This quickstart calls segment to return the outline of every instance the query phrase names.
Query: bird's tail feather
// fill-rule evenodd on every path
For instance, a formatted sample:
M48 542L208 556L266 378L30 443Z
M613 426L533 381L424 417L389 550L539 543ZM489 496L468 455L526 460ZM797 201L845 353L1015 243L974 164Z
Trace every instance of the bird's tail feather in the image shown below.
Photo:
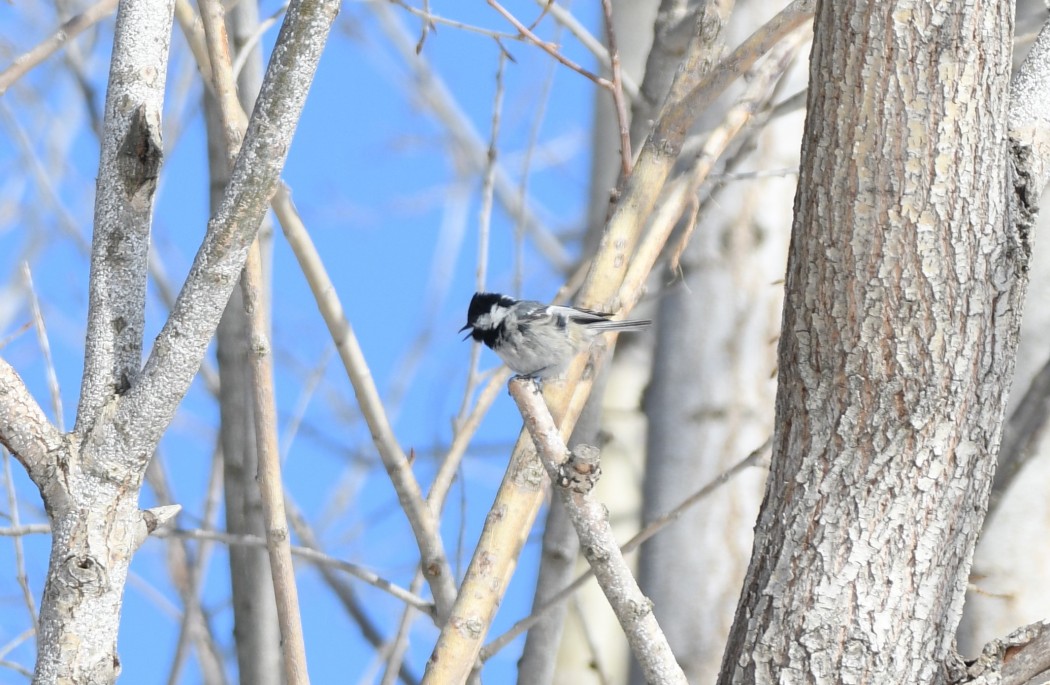
M593 330L606 332L611 331L627 331L644 329L650 326L652 322L649 320L622 320L614 321L604 321L588 322L587 327Z

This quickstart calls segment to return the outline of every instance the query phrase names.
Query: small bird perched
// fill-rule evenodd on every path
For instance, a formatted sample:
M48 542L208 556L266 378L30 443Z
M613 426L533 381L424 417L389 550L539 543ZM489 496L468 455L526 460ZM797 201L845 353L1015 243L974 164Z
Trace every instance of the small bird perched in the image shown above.
M520 300L496 293L479 292L474 295L469 305L467 323L460 331L470 330L464 340L470 337L485 344L497 354L509 368L522 376L543 379L560 376L565 371L575 355L589 346L600 333L643 329L652 323L648 320L610 320L611 314L567 306L547 305L536 301Z

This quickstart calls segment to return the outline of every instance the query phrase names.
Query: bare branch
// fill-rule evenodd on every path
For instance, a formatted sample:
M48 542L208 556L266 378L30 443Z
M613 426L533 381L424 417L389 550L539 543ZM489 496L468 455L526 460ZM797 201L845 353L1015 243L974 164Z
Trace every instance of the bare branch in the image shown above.
M1004 494L1023 467L1037 452L1037 446L1045 436L1050 416L1050 362L1047 362L1033 378L1028 388L1004 426L988 508L987 516L991 517L997 509Z
M712 102L724 91L726 87L749 70L755 62L795 29L812 19L816 4L815 0L794 0L768 22L757 30L722 61L718 69L712 71L685 96L684 101L693 102Z
M118 0L101 0L61 25L56 32L27 52L16 58L12 64L0 74L0 96L4 95L11 85L58 50L68 42L93 25L113 12L118 4Z
M63 408L59 383L52 357L50 343L28 262L23 262L23 277L39 345L45 366L49 391L57 429L61 432L64 432Z
M596 57L604 68L611 69L612 63L609 50L576 19L571 12L561 5L550 0L535 0L553 19L563 26L589 51ZM629 74L622 74L622 78L624 90L632 101L639 96L639 88Z
M1019 628L1004 638L996 639L988 643L973 664L968 666L963 676L952 681L958 683L973 683L977 685L985 683L1001 683L1001 685L1029 685L1046 682L1046 675L1050 670L1050 622L1042 621Z
M272 354L268 339L267 313L261 303L262 267L259 243L257 239L250 251L241 281L248 324L256 441L258 457L258 481L263 504L267 545L281 635L281 646L284 656L285 675L289 683L308 683L305 646L295 573L290 550L290 538L285 510L277 433L276 404L273 383Z
M29 585L28 577L25 566L25 555L21 537L14 538L15 568L16 581L22 591L24 604L27 610L30 624L36 627L37 623L37 612L32 592ZM10 466L10 458L8 452L4 450L2 456L3 468L9 514L12 527L17 528L21 526L19 508L13 476Z
M291 4L274 49L259 98L219 210L209 223L208 231L170 315L152 349L139 380L119 404L115 420L131 445L130 453L143 461L152 452L194 377L238 277L278 179L313 75L340 4L336 0L300 1Z
M680 518L683 513L703 500L740 473L761 463L761 458L768 452L771 442L768 438L765 443L684 500L668 512L651 521L620 548L621 553L625 555L633 551L664 528ZM479 658L484 662L538 622L546 612L572 596L593 574L593 569L588 569L563 589L552 596L542 605L534 609L532 614L520 620L505 632L486 644L479 654Z
M95 423L104 406L114 398L127 392L137 377L142 357L149 244L154 196L163 154L161 119L167 61L171 33L173 0L165 0L162 10L150 2L126 2L117 16L106 103L96 194L89 289L89 301L84 366L75 432L83 437Z
M280 630L285 676L289 683L309 683L295 574L290 549L290 538L285 510L277 433L276 403L273 384L272 354L269 339L269 326L263 291L263 273L260 244L257 238L253 243L241 276L241 285L249 339L255 441L258 458L258 483L262 501L269 560ZM218 0L199 0L212 71L210 75L219 106L228 160L233 164L243 142L245 116L238 98L223 10Z
M609 523L607 509L590 495L590 487L578 488L566 473L576 469L571 475L597 478L598 464L598 449L591 446L587 451L593 455L586 455L581 445L572 458L534 381L519 378L511 381L510 392L521 412L541 460L551 480L559 485L556 489L566 507L587 559L627 638L635 657L639 662L648 683L687 683L684 673L676 661L670 647L653 614L651 602L644 596L621 553Z
M433 615L434 605L418 595L407 590L363 567L331 556L309 547L291 546L293 554L312 563L341 570L378 589L428 615ZM235 535L213 530L195 529L159 529L153 534L159 538L178 538L213 541L229 545L256 547L265 547L268 543L263 537L252 535ZM0 528L0 537L11 537L51 533L49 524L26 524L16 527Z
M753 124L755 119L768 104L777 83L791 64L809 33L800 31L794 39L781 41L753 71L752 77L740 99L728 110L722 122L709 133L690 169L667 184L662 197L651 215L646 232L629 266L621 288L620 302L629 308L636 303L644 291L644 285L657 260L664 252L667 241L685 210L733 141ZM675 253L680 254L691 233L686 230Z
M612 95L618 123L621 143L621 173L624 178L630 175L633 164L633 157L631 149L630 124L626 102L624 97L623 80L619 54L615 33L612 4L611 0L601 0L605 19L608 40L611 78L609 89Z
M430 584L438 609L439 624L444 622L456 594L451 570L445 553L435 512L424 499L409 462L390 425L363 353L328 274L305 228L294 211L286 190L282 187L275 198L274 207L286 237L309 284L354 389L361 411L367 422L381 459L388 473L400 503L411 525L420 549L424 574Z
M63 436L48 420L14 369L0 357L0 441L22 464L35 484L43 491L54 477L57 466L55 454L64 446Z
M490 7L494 9L513 25L523 37L541 49L563 65L587 78L603 88L612 89L612 84L609 80L589 71L567 57L554 44L546 42L537 36L496 0L487 0Z

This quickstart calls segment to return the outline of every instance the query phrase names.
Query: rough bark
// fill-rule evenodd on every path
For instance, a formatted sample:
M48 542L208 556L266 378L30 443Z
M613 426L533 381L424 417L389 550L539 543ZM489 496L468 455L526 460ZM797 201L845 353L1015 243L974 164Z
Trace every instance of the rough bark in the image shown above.
M1022 329L1010 418L1004 430L988 520L976 552L964 616L958 635L960 650L967 657L979 652L982 644L1023 624L1045 618L1050 612L1047 577L1047 552L1044 546L1031 544L1043 535L1050 517L1045 490L1050 464L1047 459L1046 408L1048 392L1047 337L1050 315L1045 307L1028 307ZM1030 148L1032 158L1043 160L1042 171L1031 183L1032 188L1041 189L1045 180L1045 162L1050 151L1046 136L1050 127L1047 106L1050 89L1050 33L1045 25L1032 47L1019 50L1024 59L1011 87L1011 135ZM1050 256L1045 252L1034 252L1029 300L1039 302L1050 294ZM1044 20L1046 11L1042 6L1031 6L1025 19L1019 5L1017 34L1033 32L1032 19ZM1048 220L1043 213L1034 235L1042 235Z
M196 373L276 183L338 3L324 0L304 0L290 5L271 60L260 99L226 193L176 303L141 372L137 373L139 358L130 354L142 332L134 333L143 303L132 281L145 280L148 233L140 215L136 226L104 225L93 250L85 377L81 410L74 432L63 436L49 423L12 368L0 361L0 440L23 464L41 492L51 525L52 549L37 633L38 659L34 683L112 683L120 672L116 641L124 585L131 556L147 535L177 510L177 506L140 511L136 504L146 466ZM123 89L120 81L140 79L146 84L163 83L164 68L155 62L170 36L171 2L127 0L120 5L109 100ZM98 193L125 194L136 208L148 199L157 150L151 107L121 100L113 106L129 107L131 134L107 132L103 138L102 169L115 156L126 184L100 184ZM116 302L121 283L128 285L128 302ZM120 205L112 198L98 198L99 208ZM100 222L112 222L108 211L101 211Z
M982 523L1011 375L1029 251L1027 231L1007 219L1011 195L1006 120L1012 18L1009 4L943 5L925 1L885 3L824 2L817 8L806 127L785 289L772 467L755 533L755 546L722 667L719 683L815 682L943 683L976 536Z
M144 327L148 255L154 196L163 155L161 119L174 0L124 2L118 13L107 93L95 206L94 230L92 240L88 318L82 382L75 429L79 434L89 431L111 397L127 392L141 367Z

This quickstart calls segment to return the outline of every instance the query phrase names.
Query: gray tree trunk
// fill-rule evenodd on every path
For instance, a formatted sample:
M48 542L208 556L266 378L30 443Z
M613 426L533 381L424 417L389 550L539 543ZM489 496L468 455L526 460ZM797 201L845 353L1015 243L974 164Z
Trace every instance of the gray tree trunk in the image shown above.
M818 3L800 176L786 279L772 465L756 529L753 554L723 662L719 683L864 682L921 684L944 682L975 542L984 515L1013 364L1028 260L1028 207L1014 201L1007 136L1007 108L1012 20L1010 3L940 4L924 0L913 3Z
M238 281L215 334L220 381L220 436L224 465L224 493L227 532L265 537L262 502L257 480L258 465L248 349L249 339L241 287ZM229 548L230 577L239 681L245 685L278 685L284 680L280 644L281 640L268 553L264 547L234 545ZM229 176L224 135L217 105L212 97L205 97L211 187L211 208L216 211ZM242 0L231 10L226 20L232 55L237 55L259 26L257 0ZM262 55L256 47L238 77L238 96L246 112L251 111L262 80Z

